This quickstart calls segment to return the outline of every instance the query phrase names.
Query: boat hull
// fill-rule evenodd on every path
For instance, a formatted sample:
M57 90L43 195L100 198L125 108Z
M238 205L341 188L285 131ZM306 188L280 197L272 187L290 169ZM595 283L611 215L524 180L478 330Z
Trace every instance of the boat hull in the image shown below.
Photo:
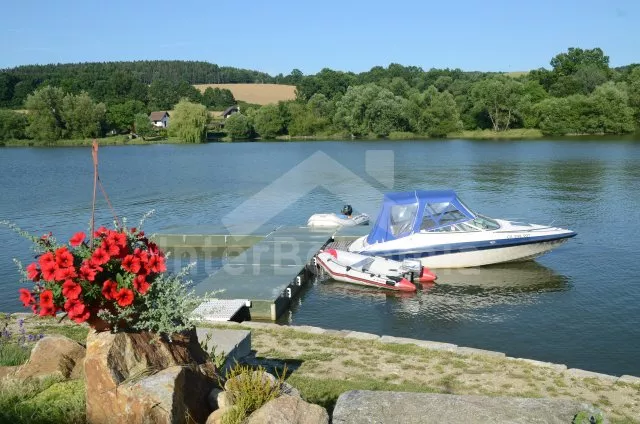
M360 252L361 254L376 255L396 260L401 260L409 258L419 259L422 265L429 268L462 268L483 266L501 263L531 260L554 249L566 241L575 234L569 236L552 239L545 239L538 241L530 241L518 243L502 243L498 241L488 241L484 243L463 243L463 248L459 244L443 246L429 246L422 249L416 248L404 251L397 249L392 251L370 248Z
M337 281L382 289L395 291L412 292L417 290L416 286L409 281L403 278L397 278L393 280L389 277L361 271L352 268L339 263L330 253L324 252L320 252L316 257L316 264L326 271L331 278Z

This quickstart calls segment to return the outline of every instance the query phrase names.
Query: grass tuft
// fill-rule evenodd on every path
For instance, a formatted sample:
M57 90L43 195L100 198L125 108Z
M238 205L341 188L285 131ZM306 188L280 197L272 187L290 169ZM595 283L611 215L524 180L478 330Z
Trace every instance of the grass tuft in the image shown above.
M56 379L45 379L43 380L30 380L23 382L11 381L7 380L0 382L0 422L18 424L27 423L38 424L61 423L78 424L86 422L85 407L85 394L84 383L81 379L62 382Z

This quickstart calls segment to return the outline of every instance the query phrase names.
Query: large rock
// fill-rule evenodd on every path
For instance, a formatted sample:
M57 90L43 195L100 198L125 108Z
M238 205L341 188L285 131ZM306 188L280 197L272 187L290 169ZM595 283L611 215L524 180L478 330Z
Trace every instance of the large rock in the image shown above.
M329 424L329 416L326 410L320 406L308 403L298 397L292 396L284 395L268 402L249 416L246 424Z
M18 370L15 374L16 378L21 379L47 377L51 376L65 379L72 378L81 378L84 357L86 351L84 347L75 341L63 336L48 336L39 340L32 350L29 360L23 365Z
M113 333L90 331L87 340L87 353L84 366L86 387L87 421L96 424L119 423L184 423L189 417L197 422L204 422L211 411L207 403L207 395L217 384L216 370L199 344L195 332L175 336L171 343L147 332L133 333Z
M343 393L339 398L333 411L332 424L385 423L401 423L405 424L420 423L463 423L528 424L532 423L561 424L571 423L576 415L582 411L597 414L601 412L592 406L575 401L558 399L539 399L495 397L396 392L351 391Z

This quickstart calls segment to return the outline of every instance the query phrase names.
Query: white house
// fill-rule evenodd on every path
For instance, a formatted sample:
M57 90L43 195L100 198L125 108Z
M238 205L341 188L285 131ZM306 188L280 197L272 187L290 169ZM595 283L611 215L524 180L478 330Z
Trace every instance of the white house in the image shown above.
M168 112L164 111L155 111L150 114L149 118L152 123L152 125L158 128L167 128L168 126L169 120L169 116Z

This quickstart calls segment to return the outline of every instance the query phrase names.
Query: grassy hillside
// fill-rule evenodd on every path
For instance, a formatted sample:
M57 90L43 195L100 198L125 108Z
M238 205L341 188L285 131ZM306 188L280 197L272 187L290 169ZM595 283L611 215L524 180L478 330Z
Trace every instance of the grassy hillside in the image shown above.
M292 85L266 84L195 84L194 86L203 93L207 87L225 89L227 89L231 91L235 99L249 103L263 105L276 103L279 101L294 100L296 87Z

